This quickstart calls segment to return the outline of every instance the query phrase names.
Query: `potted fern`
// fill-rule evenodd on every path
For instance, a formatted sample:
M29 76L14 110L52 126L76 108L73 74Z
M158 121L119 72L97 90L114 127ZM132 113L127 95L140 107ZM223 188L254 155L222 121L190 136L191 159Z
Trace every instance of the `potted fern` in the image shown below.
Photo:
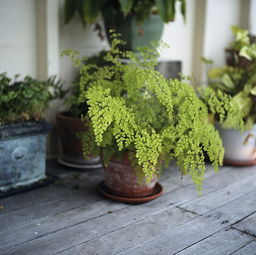
M54 78L50 78L46 81L39 81L27 75L23 80L19 80L19 75L15 76L14 80L8 77L5 72L0 75L0 163L0 192L6 192L18 188L22 188L29 185L33 185L45 179L45 169L46 137L51 127L43 118L43 111L47 108L50 101L58 97L62 97L64 92L61 88L60 82Z
M100 191L104 194L117 200L136 202L154 198L153 194L158 190L160 184L155 184L161 171L162 162L168 163L171 159L175 159L182 175L190 174L199 191L200 191L205 169L204 153L207 153L215 170L222 162L223 152L222 143L218 133L208 121L207 108L197 96L193 88L184 81L165 79L155 68L157 61L158 53L155 49L143 48L138 51L139 55L132 52L120 50L120 44L124 44L114 33L111 48L103 59L113 64L108 66L84 65L83 58L79 58L79 53L72 50L66 50L64 54L70 56L75 65L79 67L81 76L80 85L83 91L80 95L79 103L85 103L89 106L88 115L91 125L91 136L96 146L91 146L83 142L85 152L95 150L101 154L104 166L105 180L100 186ZM92 73L88 72L92 67L96 70Z
M186 0L172 0L168 1L156 0L139 0L141 1L133 0L128 1L118 0L105 0L103 1L99 0L95 1L81 0L65 0L65 22L68 23L74 17L75 13L78 13L83 25L95 23L98 16L101 13L103 17L104 25L108 40L111 44L111 37L108 29L114 29L122 35L122 39L127 42L126 45L122 45L127 50L135 50L139 46L150 46L150 42L160 40L163 30L164 24L174 20L176 12L176 2L180 2L180 10L184 18L186 17ZM96 28L99 32L99 36L103 38L101 25L96 24Z

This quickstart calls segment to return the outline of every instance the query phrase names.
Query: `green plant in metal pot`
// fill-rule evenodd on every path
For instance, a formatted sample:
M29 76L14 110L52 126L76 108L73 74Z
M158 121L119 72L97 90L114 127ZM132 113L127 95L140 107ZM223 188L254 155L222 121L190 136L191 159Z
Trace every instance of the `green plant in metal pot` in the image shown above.
M198 189L200 190L205 170L204 153L207 153L215 169L222 163L223 151L221 140L218 133L208 121L208 115L207 108L197 96L193 88L186 81L170 80L163 77L155 68L157 63L158 51L153 48L139 48L139 55L129 51L122 51L119 46L124 43L114 33L111 48L104 58L113 64L108 66L85 65L83 58L79 58L79 53L72 50L67 50L63 53L71 57L75 66L80 67L80 86L83 91L80 95L79 103L87 103L89 107L88 115L84 119L89 118L91 125L91 133L95 146L92 146L86 142L88 134L86 134L83 142L85 152L93 149L102 154L104 164L108 172L108 166L115 165L115 176L122 172L123 167L116 167L117 162L123 161L125 165L132 164L138 180L145 180L147 184L160 173L162 163L175 159L182 175L190 174ZM115 183L114 179L106 184L108 185ZM96 68L93 73L88 72L92 68Z
M170 1L160 0L102 0L91 1L85 0L65 0L65 22L68 23L74 16L77 12L84 25L85 24L92 24L96 22L97 18L100 13L103 15L104 25L108 40L111 42L111 37L109 33L109 29L114 29L122 35L122 39L128 43L122 46L126 49L135 50L139 46L150 46L150 42L160 40L162 33L164 24L175 20L176 11L176 3L180 2L180 10L185 20L186 14L186 0L168 0ZM97 22L96 28L99 32L99 36L103 38L101 27Z
M44 111L49 105L50 101L64 96L65 92L61 87L60 81L53 77L45 81L39 81L27 75L22 81L17 74L13 80L4 73L0 75L0 191L5 192L11 189L31 185L45 178L45 152L46 136L50 129L50 125L44 120L43 115Z
M256 119L256 62L250 64L246 69L237 67L227 66L211 68L208 72L209 86L204 92L202 97L210 112L215 115L215 119L221 123L221 127L220 131L223 133L232 132L234 136L228 135L230 137L229 141L226 141L223 135L224 146L226 150L225 157L227 162L244 162L253 163L256 158L255 150L256 126L255 127ZM244 156L242 151L247 151ZM234 130L232 129L238 129L240 133ZM235 143L232 146L231 140ZM234 155L230 152L233 151Z

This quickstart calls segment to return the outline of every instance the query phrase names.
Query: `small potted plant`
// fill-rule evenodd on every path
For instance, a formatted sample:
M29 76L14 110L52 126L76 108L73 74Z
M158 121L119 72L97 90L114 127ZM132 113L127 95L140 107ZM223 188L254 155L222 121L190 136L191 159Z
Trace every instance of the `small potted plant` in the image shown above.
M18 80L19 76L15 76L14 81L4 73L0 75L0 163L0 192L6 192L18 188L22 188L29 185L35 184L45 179L46 136L51 127L43 118L43 111L47 108L50 101L63 95L64 91L62 91L59 81L54 78L50 78L46 81L39 81L29 76L20 81Z
M214 114L214 119L218 121L217 127L221 135L225 151L224 162L235 165L250 165L256 163L256 80L256 63L252 63L247 69L236 67L226 66L213 68L209 70L208 75L210 88L206 89L202 94L202 98L204 102L208 107L210 113Z
M99 156L95 153L88 155L84 155L82 145L81 139L84 139L84 142L90 143L90 142L85 135L81 136L81 132L90 132L89 123L85 123L81 118L83 115L84 119L88 114L88 106L86 102L81 103L77 102L81 92L80 81L81 77L79 75L76 80L72 85L69 91L70 92L65 101L68 110L64 111L58 113L56 117L56 122L58 131L59 145L59 155L58 160L60 164L73 168L84 169L93 169L102 167ZM84 59L84 64L87 64L103 66L108 64L103 60L103 56L107 53L104 50L97 55L91 57L87 59ZM90 73L94 72L94 67L89 70ZM87 88L88 84L85 85ZM88 139L90 136L88 134Z
M138 55L132 52L120 51L120 44L123 44L114 33L110 51L104 56L105 60L112 63L112 65L100 67L94 65L95 71L91 73L87 71L93 66L84 64L78 53L71 50L66 50L65 54L71 57L76 66L80 67L81 79L80 84L83 91L80 95L79 103L86 103L89 107L88 114L92 128L92 139L96 145L91 147L87 143L83 143L85 152L95 148L101 153L104 165L105 180L100 186L100 191L111 198L128 202L139 202L154 198L161 190L156 182L161 170L162 162L168 163L171 159L175 159L182 175L190 174L198 189L200 191L205 169L204 153L207 153L215 169L222 163L223 152L222 143L218 133L212 125L207 121L208 117L207 108L197 96L193 88L184 81L166 79L154 68L157 63L158 52L154 49L141 48Z
M156 41L160 40L163 30L164 24L174 20L176 12L176 2L180 2L180 10L184 18L186 17L186 0L175 0L165 1L151 0L153 1L143 0L138 1L136 0L125 1L121 0L92 1L84 0L65 0L65 22L67 23L74 17L75 13L78 13L84 25L94 23L100 13L102 14L106 33L109 41L111 43L111 37L108 29L114 29L121 34L123 40L127 42L123 47L127 50L135 50L139 46L145 46L149 47L151 41ZM97 23L96 28L99 32L100 37L103 38L101 26Z
M249 68L252 63L255 62L256 56L256 43L255 36L249 35L249 31L247 30L242 29L236 26L232 26L231 29L235 37L235 40L231 43L230 47L226 49L226 64L229 66L238 67L244 69L245 69Z

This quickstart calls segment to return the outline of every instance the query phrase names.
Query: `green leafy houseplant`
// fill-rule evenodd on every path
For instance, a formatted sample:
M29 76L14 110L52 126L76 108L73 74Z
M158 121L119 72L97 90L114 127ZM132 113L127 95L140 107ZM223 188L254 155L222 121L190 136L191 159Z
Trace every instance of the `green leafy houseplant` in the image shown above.
M107 38L111 45L111 37L108 31L114 29L121 34L123 40L127 42L127 44L121 46L128 50L135 51L138 46L150 46L150 42L160 40L164 28L164 24L174 20L176 12L176 2L180 2L180 10L185 20L186 14L186 0L127 0L98 0L94 1L82 0L65 0L65 22L67 23L74 17L75 13L78 13L84 25L94 23L100 13L102 14L104 26ZM95 30L98 30L98 34L101 39L104 38L100 24L96 22Z
M208 72L209 86L212 90L212 96L207 92L209 94L205 100L209 104L211 104L209 99L215 96L224 98L220 100L222 100L223 105L228 102L224 107L230 114L223 126L225 128L235 128L241 130L248 130L252 128L256 121L256 62L250 65L247 69L236 67L229 66L217 67L211 68ZM211 112L216 113L212 109L211 105L210 108ZM233 106L229 108L228 104L231 105Z
M213 110L213 96L215 101L219 98L222 101L218 103L219 109L222 109L222 113L218 112L216 118L222 123L224 128L234 128L242 131L251 129L256 120L256 76L256 43L251 40L249 36L249 32L233 25L231 28L236 39L231 44L230 50L232 50L234 54L231 60L227 62L228 66L210 68L208 72L209 87L211 88L211 92L205 92L204 100L208 105L211 112L215 114L217 110ZM202 59L207 64L213 64L212 60ZM223 116L223 111L227 111L224 117Z
M256 44L251 41L248 35L248 31L233 26L232 30L236 37L230 49L226 49L226 53L230 53L227 57L227 66L219 67L213 67L208 71L209 87L201 93L202 99L207 106L209 111L220 124L216 126L222 138L225 151L224 162L236 165L251 165L256 163L255 136L256 138L256 60ZM213 64L213 61L205 61L209 64Z
M256 116L255 71L251 71L256 68L252 64L249 72L244 69L240 69L236 67L231 67L225 66L216 70L210 70L209 75L211 79L209 83L210 87L201 90L201 98L207 107L212 119L216 121L216 126L222 138L224 149L225 147L224 163L235 165L251 165L255 164L256 154L255 148L256 126L255 127Z
M256 58L256 44L255 37L249 35L249 31L247 30L242 29L236 26L232 26L231 29L235 37L235 40L233 41L228 49L226 49L227 64L231 66L242 68L249 68L251 64L255 62Z
M112 156L124 157L127 153L137 171L138 178L144 177L148 181L152 179L155 174L159 174L161 162L175 159L183 176L189 173L200 191L205 169L204 155L206 151L215 169L222 163L223 151L222 144L217 132L207 120L207 108L197 96L193 89L186 82L177 80L168 80L154 69L157 62L158 53L155 49L141 48L138 56L131 52L121 51L119 46L123 43L113 34L114 39L110 51L105 55L105 60L112 63L112 65L100 67L96 65L84 65L84 59L79 57L79 53L72 50L67 50L63 53L71 58L75 66L80 68L80 85L83 92L80 97L79 103L86 102L89 106L88 116L83 119L89 118L91 122L91 135L94 139L95 147L88 143L87 133L83 143L85 152L92 150L100 151L103 157L104 164L107 165ZM96 68L93 73L88 72L92 68ZM86 89L84 84L89 84Z
M27 75L23 80L18 80L18 75L15 76L14 80L8 77L5 72L0 75L0 146L1 150L0 155L0 192L7 192L11 189L22 188L28 185L36 185L37 182L42 183L46 177L45 172L46 144L46 137L51 127L43 118L43 112L48 106L50 101L56 98L64 96L65 92L61 89L60 81L57 81L55 77L50 78L46 81L39 81Z
M65 22L68 24L77 12L83 24L91 24L95 23L98 16L102 11L111 8L116 13L122 15L125 17L128 15L135 15L137 23L142 23L152 14L159 14L163 22L169 22L174 20L176 11L175 6L176 2L181 2L181 12L184 17L186 16L186 0L172 0L168 1L162 0L114 0L98 0L94 1L90 0L65 0Z
M11 123L21 122L26 121L38 121L42 119L43 112L48 106L50 101L56 98L63 97L65 92L61 87L60 81L57 81L55 77L51 77L46 81L39 81L27 75L22 81L18 81L19 75L15 75L14 81L8 77L6 73L1 73L0 76L0 125Z

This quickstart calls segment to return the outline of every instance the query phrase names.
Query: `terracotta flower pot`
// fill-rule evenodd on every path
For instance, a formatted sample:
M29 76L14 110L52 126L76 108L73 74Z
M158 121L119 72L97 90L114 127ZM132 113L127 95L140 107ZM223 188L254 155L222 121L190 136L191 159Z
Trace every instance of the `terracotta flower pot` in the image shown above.
M225 49L226 57L226 63L228 66L237 67L244 69L247 69L252 63L252 61L251 61L246 58L242 56L239 56L239 52L232 49Z
M66 166L77 168L97 168L101 167L100 158L98 157L92 157L87 160L84 158L81 140L79 137L79 133L88 130L88 128L80 118L73 117L67 112L62 112L57 114L56 118L58 134L59 138L59 149L60 153L59 162Z
M146 181L139 182L137 178L134 169L131 164L127 157L123 160L118 160L114 158L110 161L108 167L104 167L105 184L111 193L119 196L128 197L141 197L149 195L152 193L157 181L157 177L156 176L152 179L150 183L146 183Z

